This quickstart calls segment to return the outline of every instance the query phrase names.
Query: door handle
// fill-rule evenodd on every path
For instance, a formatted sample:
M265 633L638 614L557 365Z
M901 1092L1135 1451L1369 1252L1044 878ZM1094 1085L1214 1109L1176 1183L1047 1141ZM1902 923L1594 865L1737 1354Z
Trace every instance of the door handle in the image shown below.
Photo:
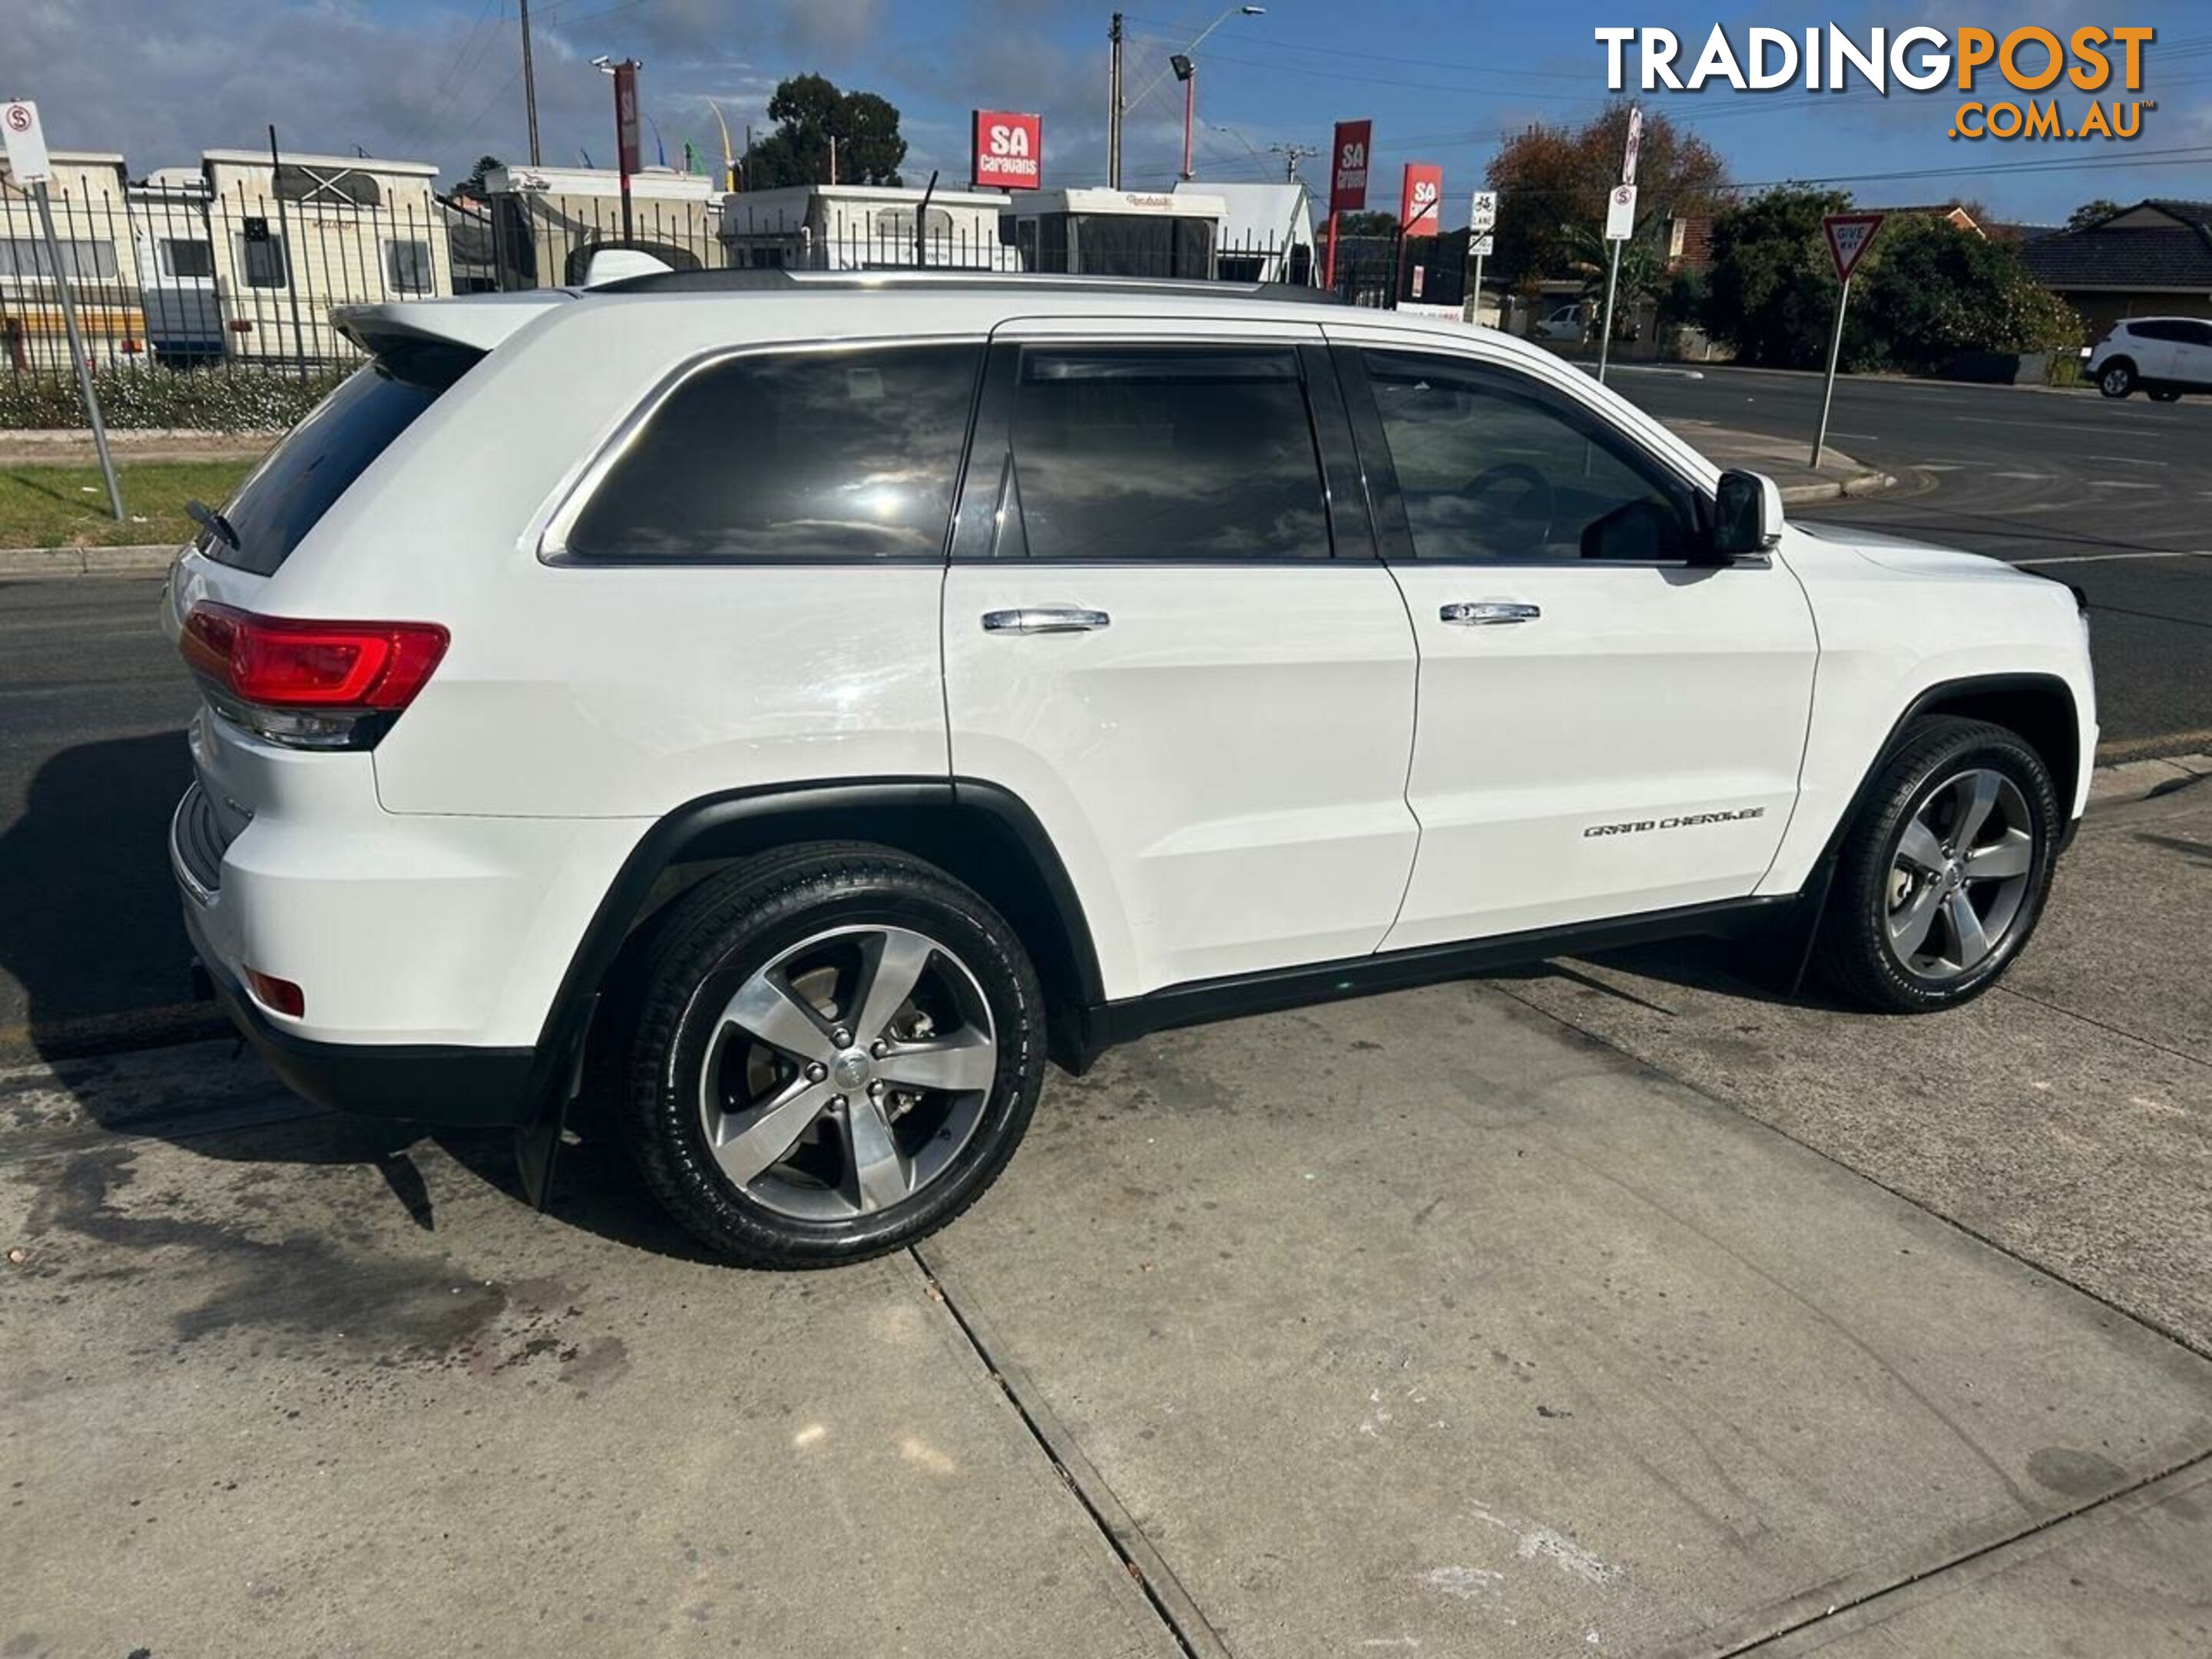
M1103 611L1070 606L1043 606L990 611L982 614L981 623L986 633L1031 635L1037 634L1087 632L1105 629L1110 623L1110 616Z
M1540 619L1540 607L1533 604L1504 601L1453 602L1440 606L1440 620L1448 624L1471 626L1493 626L1521 623Z

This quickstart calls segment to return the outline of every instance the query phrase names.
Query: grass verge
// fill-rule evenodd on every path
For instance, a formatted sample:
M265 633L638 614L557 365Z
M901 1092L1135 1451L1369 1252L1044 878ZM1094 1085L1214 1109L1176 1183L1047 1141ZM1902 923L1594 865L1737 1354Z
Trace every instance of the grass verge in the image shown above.
M104 546L181 544L195 533L184 505L195 497L215 505L226 500L253 462L240 461L118 463L118 474L127 517L119 522L110 515L98 467L24 464L0 466L0 548Z

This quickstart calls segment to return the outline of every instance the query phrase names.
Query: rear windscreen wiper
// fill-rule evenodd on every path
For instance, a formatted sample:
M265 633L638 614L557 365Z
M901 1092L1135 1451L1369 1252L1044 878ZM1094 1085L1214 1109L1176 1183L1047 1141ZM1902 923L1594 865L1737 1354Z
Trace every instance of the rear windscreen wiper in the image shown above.
M188 517L210 534L219 538L234 550L242 550L241 540L236 531L220 511L195 498L187 501L185 510Z

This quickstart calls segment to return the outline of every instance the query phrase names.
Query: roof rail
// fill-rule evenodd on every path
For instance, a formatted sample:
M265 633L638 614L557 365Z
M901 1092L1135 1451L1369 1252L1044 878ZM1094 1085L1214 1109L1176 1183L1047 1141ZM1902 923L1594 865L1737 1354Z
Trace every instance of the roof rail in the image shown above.
M1030 288L1073 293L1108 293L1279 301L1297 303L1337 305L1344 302L1332 291L1285 283L926 269L898 269L862 271L797 271L783 270L712 269L647 274L607 283L579 292L593 295L624 294L798 292L817 289L861 291L915 289L986 292Z

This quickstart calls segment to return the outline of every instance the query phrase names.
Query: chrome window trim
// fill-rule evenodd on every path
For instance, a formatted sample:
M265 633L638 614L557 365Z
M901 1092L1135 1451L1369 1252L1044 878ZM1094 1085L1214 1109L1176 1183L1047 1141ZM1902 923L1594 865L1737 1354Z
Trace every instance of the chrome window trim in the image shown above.
M567 539L586 507L667 400L693 377L733 360L763 356L832 355L860 350L970 344L981 354L988 348L989 334L965 331L952 335L884 336L763 341L710 348L684 359L653 385L582 465L556 489L554 507L534 538L534 555L540 564L563 568L721 568L750 565L815 568L871 568L944 562L945 552L901 558L780 558L759 556L599 560L572 554ZM962 444L961 462L973 440L973 400ZM958 467L957 464L954 499L947 514L947 532L958 504Z

